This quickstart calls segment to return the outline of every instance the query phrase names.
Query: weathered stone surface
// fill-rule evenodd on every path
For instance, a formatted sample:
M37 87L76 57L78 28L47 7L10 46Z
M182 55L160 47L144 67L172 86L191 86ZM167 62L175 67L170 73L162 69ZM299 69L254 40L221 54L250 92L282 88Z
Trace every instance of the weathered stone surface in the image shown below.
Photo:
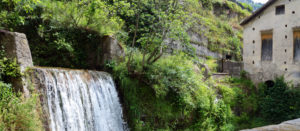
M300 119L297 119L293 120L287 121L277 125L273 125L267 126L251 129L241 130L244 131L300 131Z
M18 64L20 65L22 73L25 69L27 68L25 67L29 67L33 66L32 58L31 53L26 36L25 34L14 32L9 32L4 30L0 30L0 46L3 46L5 50L7 57L12 59L16 59Z
M110 36L104 36L102 42L102 49L103 51L101 63L102 65L105 64L106 61L109 61L114 59L115 60L120 60L124 59L125 55L125 54L124 50L122 46L114 37Z
M226 73L227 73L231 76L239 77L241 72L243 69L243 64L242 62L238 62L227 60L221 59L223 60L219 60L218 63L219 67L218 67L219 72Z
M25 34L15 32L11 32L3 30L0 30L0 46L4 47L5 53L6 53L6 57L12 59L16 59L17 62L20 66L21 72L24 72L27 67L32 67L33 65L31 53L26 36ZM29 96L29 92L27 86L28 86L26 82L24 77L20 78L14 78L10 80L15 90L21 90L26 94L24 95Z
M196 41L193 41L190 43L193 48L195 48L195 54L199 57L203 57L201 58L208 56L210 56L214 58L221 58L222 56L221 54L214 52L210 51L206 46L198 44L197 43ZM165 40L165 44L168 46L167 51L168 52L170 53L174 51L175 50L185 50L185 49L181 44L179 41L175 41L170 39L166 39L168 40ZM199 36L200 37L193 36L195 40L198 39L198 40L202 38Z

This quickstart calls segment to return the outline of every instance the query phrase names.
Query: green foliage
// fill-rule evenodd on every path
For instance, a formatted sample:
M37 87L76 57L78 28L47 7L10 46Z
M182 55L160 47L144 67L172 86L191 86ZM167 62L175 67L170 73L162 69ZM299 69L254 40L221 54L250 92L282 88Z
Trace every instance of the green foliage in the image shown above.
M258 91L252 81L242 76L245 76L245 72L241 74L242 78L234 78L228 79L228 83L233 93L226 95L230 98L226 98L224 99L228 99L230 105L231 105L232 109L235 114L234 124L236 130L247 129L265 125L269 124L263 120L260 116L257 115L259 111L258 106L259 108L258 99L259 99L258 95Z
M296 88L294 88L290 86L285 82L283 77L276 78L274 82L274 86L272 87L268 87L265 85L261 85L260 90L260 96L259 103L262 117L270 122L275 123L280 123L280 122L300 117L300 90Z
M36 5L41 1L37 0L1 0L0 3L0 29L5 29L12 30L16 27L25 23L25 18L29 16L31 16L32 11L36 8Z
M95 62L101 60L101 55L102 51L101 47L102 37L98 32L90 30L79 28L60 28L47 25L40 27L31 27L34 25L29 25L25 27L32 30L28 30L24 33L28 33L27 37L33 39L29 39L33 60L35 65L44 66L60 67L73 68L78 68L85 69L92 68ZM94 55L95 57L90 58Z
M4 47L0 47L0 81L10 82L8 81L12 78L19 78L21 75L19 66L16 61L17 60L12 60L5 57Z
M241 48L243 47L242 42L242 29L238 23L241 20L251 14L246 10L241 8L237 3L226 0L218 0L206 1L204 0L199 3L192 0L189 0L185 6L185 10L191 14L190 17L192 24L190 30L200 36L207 38L207 42L204 41L203 43L195 41L191 41L192 43L201 45L206 47L213 52L217 52L221 54L229 54L234 56L235 60L241 60ZM212 10L208 9L202 7L206 3L212 3ZM232 16L233 13L237 16ZM201 5L202 2L202 6Z
M32 98L25 98L16 94L12 91L12 87L10 85L0 82L0 130L3 131L27 131L31 130L38 131L42 131L42 124L39 118L41 118L40 117L36 109L39 107L38 98L39 98L36 94L32 94Z
M2 59L0 59L0 80L5 80L5 81L9 79L10 78L17 78L21 76L20 70L18 65L16 61L17 60L13 60L13 61L5 57Z
M217 72L217 66L218 68L217 60L213 58L209 57L208 56L205 62L206 66L207 65L211 72Z
M133 48L139 48L143 55L143 65L146 63L151 64L157 61L164 53L168 46L164 42L168 39L176 41L179 41L182 46L188 47L189 43L189 39L188 35L186 31L189 25L188 15L183 9L183 5L176 0L156 1L142 0L144 1L131 1L130 4L133 5L134 15L128 16L121 15L126 21L126 26L125 30L129 33L129 40L125 42ZM128 62L128 64L132 62L132 52L130 52ZM128 67L129 71L132 67Z
M230 84L231 88L227 88L223 85L218 87L219 93L222 97L225 103L230 104L233 111L235 115L234 123L237 130L257 127L271 124L278 123L288 120L299 118L300 110L299 101L299 96L300 94L299 89L291 87L288 83L284 81L283 77L277 78L274 82L274 87L268 87L262 82L257 89L250 80L248 80L244 77L242 77L238 79L237 78L229 79L226 83ZM244 71L243 76L246 76Z
M32 0L20 1L16 0L11 2L3 1L1 5L8 8L0 8L3 13L3 26L7 29L11 28L16 31L26 33L32 52L35 65L85 68L89 67L83 59L87 59L84 54L87 44L90 44L93 38L82 41L81 37L86 37L86 33L79 34L76 32L84 32L88 30L92 32L97 32L100 36L107 35L116 35L124 44L139 48L143 54L147 63L152 63L161 57L168 47L165 44L166 40L179 41L186 53L193 55L194 51L190 45L190 40L187 31L195 28L191 25L196 21L197 25L202 25L205 30L195 29L196 33L203 34L208 38L208 43L203 43L212 51L236 55L237 60L241 59L240 49L242 46L240 28L236 32L232 27L236 28L237 18L228 19L224 13L220 16L215 15L213 11L218 2L223 7L230 7L230 12L237 12L239 17L244 17L246 12L234 3L221 0L186 0L185 4L181 4L176 0L155 1L145 0L85 0L81 1L77 0L65 0L61 1L53 0ZM9 22L4 22L11 19L6 17L5 11L14 14L20 18L21 22L17 19L13 19ZM58 58L65 62L53 62ZM6 24L11 22L17 23L19 24Z
M15 60L12 60L5 57L5 52L1 47L0 54L0 109L0 131L27 131L31 130L38 131L44 130L42 128L42 124L40 120L40 114L36 111L40 111L40 107L39 98L37 94L33 92L31 98L25 98L21 93L17 93L13 92L13 87L9 84L3 82L11 82L11 78L20 78L21 76L20 69L18 65Z
M246 9L251 12L253 11L253 7L249 4L241 2L238 3L242 5L242 8Z
M81 0L64 1L44 0L43 3L44 8L44 12L41 17L45 20L50 20L52 24L61 27L73 27L77 28L79 27L91 29L99 32L102 34L113 34L119 31L124 23L122 19L115 15L118 10L123 10L122 13L126 15L131 15L129 8L130 4L126 2L116 2L113 6L109 6L106 1L102 0L89 0L79 1ZM126 9L129 12L125 12Z
M201 0L202 6L205 8L210 10L213 9L213 2L210 0Z
M225 1L225 3L227 6L228 7L234 11L234 12L241 13L241 14L246 16L251 14L249 12L249 11L244 9L236 3L231 1L227 1L229 0Z
M188 56L183 55L167 56L160 59L156 62L150 65L145 65L143 70L141 63L143 55L137 52L133 56L133 61L131 66L135 69L133 74L127 71L125 62L112 65L116 79L120 88L121 95L124 99L124 105L128 113L129 125L134 130L188 130L186 129L195 130L232 130L233 128L231 123L232 117L230 106L226 105L222 100L216 100L213 89L209 88L208 84L202 81L203 76L194 72L194 64Z

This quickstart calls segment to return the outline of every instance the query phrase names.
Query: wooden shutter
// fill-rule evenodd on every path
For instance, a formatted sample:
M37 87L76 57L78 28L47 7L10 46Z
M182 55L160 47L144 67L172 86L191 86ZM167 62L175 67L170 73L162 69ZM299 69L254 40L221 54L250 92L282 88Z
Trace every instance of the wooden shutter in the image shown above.
M262 34L262 53L261 55L262 61L272 61L272 56L273 46L272 33L267 33L269 34Z

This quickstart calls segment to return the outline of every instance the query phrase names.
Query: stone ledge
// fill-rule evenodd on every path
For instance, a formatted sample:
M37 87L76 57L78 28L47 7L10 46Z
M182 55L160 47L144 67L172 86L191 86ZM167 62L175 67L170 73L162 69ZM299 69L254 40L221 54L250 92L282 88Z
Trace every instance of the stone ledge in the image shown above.
M283 122L280 124L276 125L272 125L261 127L250 129L240 130L243 131L300 131L300 119L294 119L296 120L292 120L284 122Z

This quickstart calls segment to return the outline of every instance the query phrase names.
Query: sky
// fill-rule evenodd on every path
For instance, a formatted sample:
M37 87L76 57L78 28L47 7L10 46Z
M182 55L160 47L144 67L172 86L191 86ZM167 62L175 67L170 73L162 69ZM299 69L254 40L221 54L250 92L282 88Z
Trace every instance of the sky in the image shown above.
M269 0L252 0L255 2L261 3L265 3Z

